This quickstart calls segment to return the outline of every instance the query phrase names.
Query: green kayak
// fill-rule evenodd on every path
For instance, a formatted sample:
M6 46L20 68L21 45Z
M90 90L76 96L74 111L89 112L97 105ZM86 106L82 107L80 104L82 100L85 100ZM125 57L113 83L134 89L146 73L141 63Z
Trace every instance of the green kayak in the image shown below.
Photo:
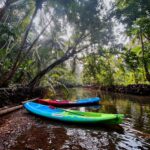
M44 105L38 103L32 102L28 102L24 104L24 107L30 112L34 114L48 118L57 120L62 121L74 123L97 124L97 123L106 124L118 124L122 123L124 116L123 114L107 114L103 113L87 112L83 112L75 110L63 109L53 107Z

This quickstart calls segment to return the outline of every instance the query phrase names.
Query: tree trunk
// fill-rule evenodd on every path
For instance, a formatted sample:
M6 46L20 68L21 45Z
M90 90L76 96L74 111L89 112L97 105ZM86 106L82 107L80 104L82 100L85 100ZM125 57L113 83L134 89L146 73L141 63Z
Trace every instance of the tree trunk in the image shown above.
M0 23L6 11L6 7L7 9L6 5L2 8L0 8Z
M46 68L44 69L35 76L28 85L32 90L36 85L38 85L42 77L51 70L55 67L63 63L63 62L67 60L75 54L76 54L82 51L90 46L91 44L86 45L81 48L77 50L76 50L78 45L83 39L87 37L87 35L83 37L82 38L82 34L81 37L77 40L76 41L75 45L73 47L69 47L65 54L61 58L57 60Z
M136 70L137 69L133 68L134 80L137 85L138 83L138 79L136 74Z
M85 46L81 48L77 51L76 52L76 48L77 44L76 43L75 47L71 48L73 49L68 48L68 49L64 55L64 56L57 60L46 68L37 74L31 81L28 85L31 89L32 89L39 84L40 81L43 76L50 71L55 67L61 64L65 61L67 60L75 54L76 54L82 51L88 47L89 47L90 44Z
M38 85L42 77L51 70L55 67L59 65L65 61L69 58L70 58L70 55L66 56L68 55L64 55L63 57L57 60L53 63L50 65L45 69L38 73L34 78L28 85L29 87L33 88L37 85Z
M72 61L72 71L70 71L74 74L76 70L77 61L76 63L77 59L77 56L75 56Z
M9 1L11 0L6 0L5 5L1 8L0 9L0 23L2 21L3 17L4 16L6 11L9 6L10 2Z
M38 9L37 7L36 7L30 22L26 29L24 36L22 40L21 45L18 51L19 51L16 58L14 63L11 69L8 73L0 83L0 87L4 87L8 86L9 83L15 74L19 65L18 65L21 58L21 57L23 50L24 46L25 46L28 35L32 25L34 19L37 13Z
M145 50L144 45L144 43L142 35L142 30L140 30L140 39L141 43L142 55L143 64L144 68L147 81L149 81L150 83L150 73L149 73L147 61L145 59L145 53L144 48Z

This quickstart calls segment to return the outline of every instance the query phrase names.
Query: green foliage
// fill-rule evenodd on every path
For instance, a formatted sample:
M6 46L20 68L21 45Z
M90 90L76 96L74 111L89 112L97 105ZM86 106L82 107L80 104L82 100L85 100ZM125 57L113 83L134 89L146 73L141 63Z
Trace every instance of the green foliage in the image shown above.
M58 87L66 96L67 97L69 93L68 88L68 87L75 86L79 84L77 80L76 81L76 76L69 70L66 68L58 67L54 69L48 74L47 74L45 78L41 83L42 86L48 86L54 94L56 94L55 87Z
M33 68L34 64L34 60L27 58L29 59L26 59L24 63L22 63L20 67L18 69L15 76L14 77L11 82L13 84L20 84L25 85L27 84L29 80L31 80L34 73L35 73L35 69L33 69L34 67Z
M52 71L51 72L49 75L49 78L57 84L58 82L58 84L62 84L68 86L66 85L70 86L68 85L74 85L78 84L78 81L76 81L76 78L74 74L72 74L72 72L65 68L56 68Z
M113 78L114 71L112 67L112 64L110 62L110 56L107 54L103 55L105 56L100 56L96 54L92 54L88 56L84 59L85 62L83 76L84 82L90 84L90 83L105 85L113 85L114 83L114 76Z
M124 48L124 52L122 55L111 53L111 50L107 49L104 49L99 52L100 55L96 54L92 54L84 58L84 68L83 77L84 83L89 84L109 85L125 85L143 83L147 83L145 80L144 73L141 56L141 48L138 46L134 48L130 50L129 50L126 48ZM148 57L147 60L148 62Z
M129 67L130 68L133 70L136 70L139 64L139 61L137 56L135 52L131 51L127 51L125 58L125 61L126 63Z
M103 0L44 0L13 0L6 8L6 10L0 24L0 74L1 80L10 73L16 61L17 56L21 53L21 56L16 64L17 67L14 70L14 75L11 79L11 83L16 83L27 84L35 76L43 70L65 55L70 55L74 50L74 55L79 50L86 45L90 45L89 51L94 51L94 53L88 55L85 51L83 79L85 83L90 83L106 85L138 83L145 83L145 77L144 66L148 71L150 67L150 43L149 45L150 37L150 1L148 0L140 1L142 0L116 0L116 6L115 13L117 18L123 23L127 25L126 31L132 42L131 46L125 48L121 51L116 48L102 48L109 45L109 43L115 42L112 27L113 26L111 20L107 20L104 15L105 10ZM42 85L51 85L52 90L54 86L63 86L65 90L67 85L74 85L79 84L74 74L74 67L76 62L73 63L72 71L66 69L66 65L62 61L58 68L53 68L42 81ZM47 27L45 31L35 43L32 42L36 39L43 28L49 21L51 25ZM31 45L31 50L27 50ZM65 53L68 49L68 54Z
M17 29L12 27L9 25L5 23L0 23L0 48L6 48L7 46L8 41L10 45L12 42L14 42L14 41L17 36Z
M150 32L150 1L148 0L127 0L123 1L119 0L116 0L116 6L115 13L118 20L126 25L126 32L129 37L130 35L130 38L132 42L132 45L127 49L130 49L130 53L126 54L126 62L130 69L134 70L135 81L139 79L135 79L139 77L135 71L136 70L141 68L142 66L144 70L143 74L145 74L145 79L150 82L150 73L149 69L150 69L149 56L149 52Z
M128 25L128 27L130 27L134 24L134 20L135 21L139 18L148 16L150 13L150 1L148 0L115 0L116 4L117 8L116 6L115 14L118 19L122 22Z

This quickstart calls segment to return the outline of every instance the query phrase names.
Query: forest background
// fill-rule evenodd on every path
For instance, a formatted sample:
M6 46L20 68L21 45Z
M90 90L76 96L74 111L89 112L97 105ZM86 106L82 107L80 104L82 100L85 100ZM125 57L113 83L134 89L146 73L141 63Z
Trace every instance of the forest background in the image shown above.
M23 86L32 89L39 86L49 86L54 92L56 86L60 86L64 88L68 86L85 85L112 86L116 85L127 86L133 84L139 85L140 84L149 85L150 79L150 0L110 0L108 4L102 0L70 0L1 0L0 3L0 88Z

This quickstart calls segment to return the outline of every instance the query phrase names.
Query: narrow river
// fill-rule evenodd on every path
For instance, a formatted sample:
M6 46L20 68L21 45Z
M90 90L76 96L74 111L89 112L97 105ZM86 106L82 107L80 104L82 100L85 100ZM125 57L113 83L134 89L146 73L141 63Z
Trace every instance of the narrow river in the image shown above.
M6 115L0 119L0 150L64 150L121 150L119 149L128 150L150 150L150 97L142 97L127 95L104 93L97 90L86 89L80 88L70 89L70 94L68 98L73 100L81 98L100 96L102 98L101 105L95 106L82 107L76 108L82 111L89 111L109 113L121 113L126 115L124 121L121 125L109 126L79 126L71 124L66 124L38 117L33 115L22 109L13 113ZM60 96L56 97L60 99Z

